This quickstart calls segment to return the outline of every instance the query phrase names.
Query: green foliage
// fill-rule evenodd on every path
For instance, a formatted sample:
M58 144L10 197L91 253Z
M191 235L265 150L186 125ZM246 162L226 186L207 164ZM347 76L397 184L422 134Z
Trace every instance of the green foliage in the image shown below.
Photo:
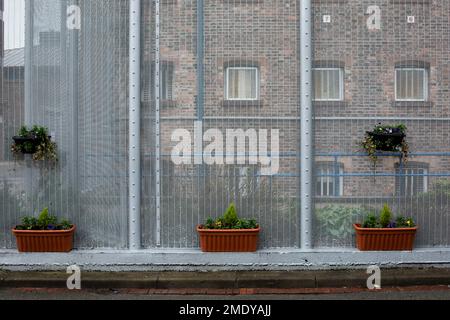
M380 214L380 223L384 229L385 228L388 226L391 221L392 216L392 212L388 205L386 204L384 204Z
M232 202L224 214L223 218L226 225L235 225L238 223L239 219L237 215L237 214L234 202L233 204Z
M365 228L380 228L382 227L378 220L377 216L373 213L370 213L365 219L362 226Z
M21 219L21 225L16 226L16 230L66 230L71 229L73 225L69 221L65 219L58 223L57 217L49 214L48 208L44 208L39 215L38 218L31 216L26 216Z
M402 216L398 216L394 222L392 219L392 211L386 203L380 212L380 215L378 216L372 213L366 216L362 225L363 228L397 228L414 227L415 223L413 219Z
M35 125L30 130L25 126L23 126L19 129L18 136L24 138L32 138L32 141L28 141L21 143L13 143L11 147L11 151L15 154L24 153L33 153L33 160L38 161L45 160L56 161L58 160L57 151L57 147L56 143L52 141L48 133L48 129L44 127Z
M344 239L352 234L353 230L352 225L353 221L366 213L366 209L359 207L350 207L339 205L329 205L325 207L315 210L315 213L317 221L317 226L326 233L333 238L337 240Z
M396 222L396 227L399 228L415 227L416 225L413 220L414 219L404 217L400 216L402 217L397 217Z
M374 138L370 133L379 134L386 134L399 133L406 134L407 128L404 124L390 125L383 125L379 124L374 127L372 131L366 133L364 138L360 145L368 154L375 167L378 159L376 152L386 148L390 151L402 153L402 158L406 161L408 156L409 150L409 146L406 139L402 139L401 143L399 143L394 139L390 138L380 141Z
M216 219L208 218L206 222L202 227L204 229L255 229L259 227L255 219L241 219L238 217L236 209L234 203L231 203L226 211L223 216Z

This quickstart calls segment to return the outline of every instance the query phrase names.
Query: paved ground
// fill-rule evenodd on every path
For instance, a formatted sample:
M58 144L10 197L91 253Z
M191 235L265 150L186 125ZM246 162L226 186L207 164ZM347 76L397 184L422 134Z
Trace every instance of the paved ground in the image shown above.
M355 288L362 287L367 288L366 284L369 276L365 269L329 270L277 271L229 271L207 272L80 272L82 288L128 288L165 290L174 289L219 289L227 288L227 292L217 292L221 294L238 294L242 288L274 288L284 290L295 290L299 288L303 288L312 290L320 288L341 288L350 287ZM380 275L382 287L394 287L450 285L450 268L394 268L392 269L382 269ZM69 276L65 269L60 271L42 272L20 272L0 271L0 287L13 288L66 288L66 281ZM276 293L264 291L260 294Z
M329 288L309 290L303 289L294 289L286 290L281 295L281 292L268 294L263 292L275 291L272 289L241 289L239 294L218 294L218 291L204 289L196 291L192 289L153 290L151 289L101 289L97 290L91 289L85 289L77 291L71 291L66 289L56 288L0 288L0 300L122 300L222 300L230 301L249 300L450 300L450 286L417 286L415 287L397 287L385 288L375 291L370 291L366 289L354 288L343 288L337 289Z
M369 274L363 269L335 270L270 271L166 272L80 272L82 291L72 291L67 289L67 280L70 275L65 269L58 271L37 272L29 271L22 272L0 271L0 300L131 300L238 300L390 300L450 300L450 268L402 268L382 269L380 275L382 290L367 290L367 281Z

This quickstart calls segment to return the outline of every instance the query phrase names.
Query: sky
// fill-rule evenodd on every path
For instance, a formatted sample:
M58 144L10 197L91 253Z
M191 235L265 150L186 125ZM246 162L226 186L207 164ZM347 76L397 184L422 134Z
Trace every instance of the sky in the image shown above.
M5 0L4 3L5 7L4 16L3 14L5 25L5 49L9 49L16 48L24 46L24 25L25 17L24 0Z

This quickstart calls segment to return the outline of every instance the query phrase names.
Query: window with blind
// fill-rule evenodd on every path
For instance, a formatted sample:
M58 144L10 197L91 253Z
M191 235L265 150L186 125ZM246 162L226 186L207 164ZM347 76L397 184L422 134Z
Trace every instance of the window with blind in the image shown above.
M343 178L344 168L342 163L335 164L334 162L320 162L316 164L316 196L321 197L343 196Z
M396 97L396 101L428 101L428 70L425 68L396 68L395 85L396 89L395 91Z
M428 175L429 168L428 164L424 163L407 163L400 167L400 165L396 163L396 174L398 174L396 177L396 194L400 196L405 196L405 197L418 195L423 192L428 192Z
M344 73L343 68L314 68L313 71L314 95L313 99L316 101L344 101Z
M174 70L174 63L166 61L161 61L160 66L160 99L162 102L167 101L174 101L173 94ZM155 63L151 63L151 70L150 81L146 81L143 85L143 100L147 102L155 99L153 94L155 87Z
M225 100L235 100L254 101L258 100L259 96L259 71L257 67L226 67L225 86Z

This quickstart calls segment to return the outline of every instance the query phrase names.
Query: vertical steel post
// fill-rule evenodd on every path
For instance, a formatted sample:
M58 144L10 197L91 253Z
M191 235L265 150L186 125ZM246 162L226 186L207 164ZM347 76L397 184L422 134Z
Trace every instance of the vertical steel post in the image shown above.
M155 163L155 181L156 203L156 245L161 247L161 135L160 112L161 103L160 102L160 80L161 76L160 75L160 0L156 0L155 3L155 75L154 73L155 81L155 121L155 152L156 156Z
M79 102L78 97L79 93L78 68L79 64L78 53L78 46L79 32L76 28L69 32L69 50L68 83L67 82L71 107L70 111L71 121L71 128L72 130L70 139L72 144L71 147L72 158L71 165L71 174L70 174L72 181L70 182L73 188L73 195L75 208L73 208L78 215L80 211L79 196L79 151L78 147L79 143L79 137L78 128L79 124L78 120ZM62 27L67 30L67 8L71 5L79 5L78 0L69 0L65 9L62 17L66 17L66 19L62 19L64 22Z
M197 44L196 60L197 68L196 72L197 84L196 115L196 123L194 126L198 129L193 131L198 133L194 137L195 143L193 144L197 146L194 151L194 161L197 180L199 212L203 215L204 213L204 203L205 191L204 187L205 171L205 166L203 162L203 132L204 110L204 30L204 0L197 0L197 26L196 30L197 36Z
M25 125L31 125L32 119L32 98L33 94L32 77L32 73L33 39L33 24L34 0L26 0L25 19L25 113L24 117Z
M203 121L204 113L204 4L203 0L197 0L197 113L197 121Z
M31 126L32 122L33 100L33 52L34 10L34 0L26 0L25 5L25 58L24 65L25 76L24 74L25 86L24 90L25 92L24 102L25 106L24 111L24 124L27 126ZM33 197L32 193L33 189L33 171L31 163L32 161L30 156L25 156L26 168L24 174L25 186L25 190L28 201L27 206L28 213L34 211L33 202Z
M140 70L141 38L140 34L141 22L141 0L130 0L129 43L129 160L128 158L129 165L129 250L139 250L141 246L140 204L141 192L140 188L141 182L140 151L140 103L141 91Z
M311 30L312 32L311 21L312 17L311 10L311 0L299 0L300 10L300 73L301 77L300 81L301 125L300 129L301 135L301 159L300 163L301 167L301 208L300 212L301 216L300 220L301 224L301 249L308 250L312 248L312 167L313 157L312 106L312 39Z

